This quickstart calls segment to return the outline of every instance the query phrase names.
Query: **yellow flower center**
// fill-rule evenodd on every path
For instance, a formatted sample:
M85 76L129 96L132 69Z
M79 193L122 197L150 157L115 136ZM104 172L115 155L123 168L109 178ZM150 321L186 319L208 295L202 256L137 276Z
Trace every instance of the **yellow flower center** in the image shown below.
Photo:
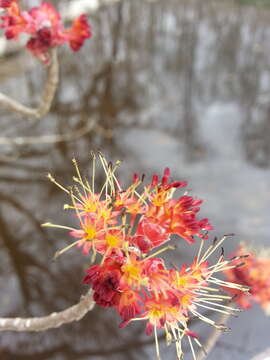
M120 243L120 239L116 236L109 234L107 234L105 240L106 238L106 242L108 246L113 247L117 247Z
M154 198L152 199L152 203L156 206L160 207L161 206L166 202L168 195L164 190L164 192L160 192L156 194Z
M186 294L182 296L181 299L181 305L184 307L188 306L190 303L192 298L191 297L189 294Z
M84 230L86 235L85 236L85 240L91 240L95 238L96 236L96 230L94 226L90 225L88 225Z
M140 270L139 267L133 264L127 264L122 267L123 272L130 278L133 279L138 279L140 274Z
M84 211L87 212L96 212L97 208L97 206L95 202L90 199L87 199L85 202L84 207Z
M111 210L109 209L104 208L99 211L99 216L102 217L105 221L109 219L110 219L111 215Z
M159 319L165 315L165 311L163 309L159 308L154 308L149 311L149 316L150 320L154 320Z
M177 286L179 287L183 287L187 285L187 277L186 277L181 276L177 278Z

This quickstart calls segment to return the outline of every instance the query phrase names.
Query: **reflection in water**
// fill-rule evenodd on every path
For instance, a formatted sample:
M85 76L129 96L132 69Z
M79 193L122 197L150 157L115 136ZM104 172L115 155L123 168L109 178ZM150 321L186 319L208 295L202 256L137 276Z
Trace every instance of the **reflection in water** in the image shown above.
M68 200L46 178L46 173L51 172L62 183L69 185L73 171L70 159L75 155L87 174L91 150L100 148L112 158L126 159L132 170L143 167L144 154L148 154L163 143L169 148L175 144L183 149L186 169L192 168L196 175L196 164L206 164L208 158L216 158L213 168L222 169L224 158L236 157L243 162L244 158L254 167L268 168L270 164L270 111L268 99L270 95L269 56L269 26L270 10L239 6L234 2L189 0L181 2L174 0L149 3L130 0L107 8L92 16L94 38L79 55L70 55L61 50L61 84L50 115L38 122L22 119L18 115L1 113L1 134L8 136L36 136L47 133L70 134L79 132L80 136L70 141L33 144L12 141L1 149L0 230L1 251L0 256L1 316L36 316L63 309L78 301L79 295L85 291L80 282L88 262L74 250L52 262L54 252L69 242L68 236L56 231L45 232L38 224L48 220L58 223L75 221L60 206ZM2 334L0 344L1 359L127 359L152 358L153 354L146 345L154 341L144 337L142 324L135 324L124 330L118 330L118 321L109 310L97 309L80 322L41 334ZM39 67L26 74L22 73L10 79L2 78L3 89L28 103L30 98L35 102L43 76ZM221 128L210 121L217 116L211 104L229 104L236 106L239 117L236 121L230 111L222 119ZM97 122L93 131L87 130L87 125L94 118ZM262 177L254 175L252 186L257 186ZM166 359L174 358L173 350L166 353ZM161 167L161 158L155 152L156 163ZM179 160L166 157L167 165ZM201 119L205 112L209 118L204 124ZM133 150L139 146L141 152L140 157ZM259 213L254 224L261 225ZM233 147L236 142L242 146ZM153 136L162 133L163 137Z

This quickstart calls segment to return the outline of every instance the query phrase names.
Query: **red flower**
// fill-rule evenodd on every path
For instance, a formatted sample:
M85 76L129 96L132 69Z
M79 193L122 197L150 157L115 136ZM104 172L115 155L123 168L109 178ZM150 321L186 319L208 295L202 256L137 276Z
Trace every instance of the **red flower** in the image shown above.
M237 295L234 300L243 308L250 308L253 302L259 303L266 312L270 313L270 258L266 249L258 250L251 249L243 244L234 252L235 259L234 261L235 267L228 269L224 273L228 281L237 283L250 287L249 294L243 293L237 289L229 288L225 288L231 295Z
M143 259L139 259L137 255L135 253L131 253L125 260L121 268L122 273L121 282L121 287L124 289L130 289L128 288L140 290L142 286L146 284L148 280L146 275L144 272L144 268L145 260Z
M172 188L176 188L188 186L186 181L173 181L168 183L168 181L170 177L170 169L165 167L162 179L160 185L158 182L158 175L154 174L152 178L152 181L151 186L153 187L157 187L158 193L161 193L168 190Z
M92 35L88 24L86 15L82 15L75 19L70 29L64 31L66 36L67 34L67 38L71 48L74 51L78 51L81 47L86 39L90 37Z
M160 295L159 297L151 296L146 298L144 303L145 307L145 312L140 316L143 318L148 320L146 327L146 334L151 335L155 327L158 328L169 328L172 326L178 328L177 323L182 321L186 322L185 317L182 313L180 305L179 300L173 293L168 293L167 296Z
M137 246L144 253L148 253L154 248L163 244L169 240L170 236L164 227L158 224L152 223L147 217L142 217L142 219L137 226L136 233L132 240L133 244Z
M166 296L168 292L172 291L172 284L170 276L170 273L166 268L163 260L159 258L150 258L145 260L144 267L144 273L147 277L148 279L147 286L147 290L153 294L158 298L158 294L162 294Z
M131 290L127 290L122 292L120 296L118 306L117 304L116 308L120 315L123 321L122 322L119 326L122 327L131 319L135 317L137 315L141 313L142 309L142 305L143 301L141 297L137 291Z
M70 235L81 240L78 243L78 247L83 247L83 255L88 255L90 250L93 248L94 252L99 251L103 253L106 248L105 237L104 224L101 220L96 218L92 216L88 216L81 219L80 220L81 229L70 231Z
M96 303L101 306L106 307L110 307L115 306L119 303L120 297L119 288L121 273L119 264L114 261L110 259L106 259L103 265L96 265L92 266L87 270L87 274L83 280L83 283L92 285L94 292L93 296Z
M53 6L51 3L43 2L39 7L35 7L27 11L21 11L16 1L2 1L2 7L6 7L7 14L1 17L2 21L0 27L4 28L7 39L17 38L20 33L25 33L30 35L30 38L26 46L33 54L45 63L49 63L49 49L60 46L66 42L70 43L71 48L75 51L79 50L85 40L91 36L90 28L85 15L82 15L74 21L70 29L64 29L62 23L60 15Z
M185 195L176 200L171 200L167 205L166 212L170 214L171 218L170 225L170 231L174 234L176 234L183 238L187 241L191 243L195 241L193 237L196 236L203 238L208 238L201 232L204 231L212 230L212 227L209 223L207 219L198 220L196 216L200 209L199 205L202 203L202 200L195 200L190 196Z
M7 9L7 14L3 16L1 16L2 24L1 22L0 27L4 29L5 31L5 35L7 39L16 39L20 33L26 29L27 23L27 21L22 14L16 1L12 1L8 8Z

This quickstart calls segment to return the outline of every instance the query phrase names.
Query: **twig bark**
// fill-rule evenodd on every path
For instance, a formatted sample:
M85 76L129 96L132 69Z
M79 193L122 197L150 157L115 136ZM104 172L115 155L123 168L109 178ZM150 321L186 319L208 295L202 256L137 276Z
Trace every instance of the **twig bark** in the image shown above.
M24 318L0 318L0 331L15 331L20 332L24 331L31 332L38 332L47 330L53 328L57 328L65 324L81 320L87 313L93 309L95 303L92 298L92 290L89 290L87 294L83 296L77 304L70 307L60 312L55 312L47 316L42 317Z
M47 81L46 81L41 99L40 104L37 108L28 107L24 105L4 94L0 93L0 107L7 109L5 110L16 112L26 116L38 119L42 117L47 114L50 109L57 87L59 79L59 66L57 56L57 49L52 49L51 54L51 62L48 69Z
M202 350L199 352L196 358L198 360L202 360L206 358L212 350L214 347L218 339L221 335L222 334L222 330L215 328L214 328ZM225 325L228 320L230 316L230 314L222 314L218 322Z
M0 136L0 145L17 145L22 146L20 145L49 144L53 144L62 142L66 142L75 140L89 133L94 129L96 124L96 119L88 120L86 125L72 132L64 134L55 134L35 136L3 137ZM1 160L1 155L0 158Z

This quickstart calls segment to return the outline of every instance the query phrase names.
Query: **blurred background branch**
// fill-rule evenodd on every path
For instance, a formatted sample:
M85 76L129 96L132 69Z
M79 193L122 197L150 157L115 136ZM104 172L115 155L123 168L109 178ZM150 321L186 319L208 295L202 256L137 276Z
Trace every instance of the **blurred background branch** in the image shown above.
M57 49L51 49L51 62L48 67L45 85L44 86L43 92L39 106L35 108L28 107L22 104L8 96L0 93L0 107L1 107L8 111L16 112L24 116L31 117L38 119L46 115L50 109L58 85L59 77L59 66L57 56Z

